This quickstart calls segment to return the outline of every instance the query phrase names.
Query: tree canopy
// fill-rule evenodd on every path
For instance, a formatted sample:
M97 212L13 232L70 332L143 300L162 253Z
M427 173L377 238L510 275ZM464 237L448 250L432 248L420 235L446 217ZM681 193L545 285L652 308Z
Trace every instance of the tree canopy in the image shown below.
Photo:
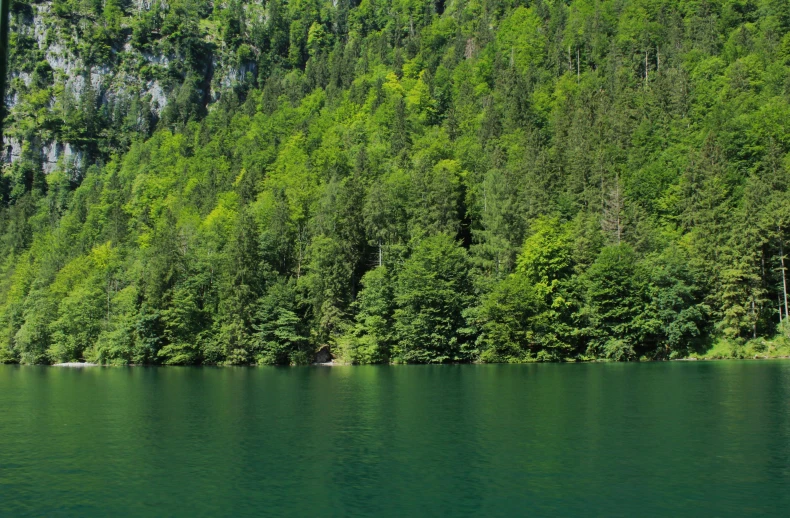
M703 352L714 343L726 342L736 356L749 344L787 340L788 300L785 258L790 214L790 3L784 0L547 0L438 2L418 0L264 0L259 2L19 0L13 3L5 161L0 179L0 361L36 363L86 359L111 364L290 364L311 362L316 351L328 345L335 356L351 363L670 359Z

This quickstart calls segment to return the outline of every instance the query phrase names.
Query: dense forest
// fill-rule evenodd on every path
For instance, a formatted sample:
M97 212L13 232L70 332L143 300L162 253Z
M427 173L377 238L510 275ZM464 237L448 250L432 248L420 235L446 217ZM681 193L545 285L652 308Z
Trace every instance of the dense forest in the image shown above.
M233 0L16 0L12 5L4 159L0 188L0 361L30 363L84 360L110 364L303 364L327 346L337 360L354 363L498 362L669 359L704 353L712 347L734 356L786 348L790 329L785 265L790 209L790 4L785 0Z

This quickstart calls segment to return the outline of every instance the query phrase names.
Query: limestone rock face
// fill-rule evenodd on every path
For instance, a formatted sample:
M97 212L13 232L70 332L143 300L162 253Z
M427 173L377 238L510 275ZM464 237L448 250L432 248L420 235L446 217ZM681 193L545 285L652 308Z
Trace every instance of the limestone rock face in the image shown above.
M76 182L92 164L104 164L113 153L123 152L134 138L147 138L168 116L165 110L170 103L177 103L174 112L207 111L226 94L256 80L258 69L253 51L238 55L236 49L219 42L217 30L209 19L211 8L202 8L197 31L188 34L178 26L172 35L154 31L142 35L133 28L142 18L156 11L162 20L170 13L167 0L138 0L123 3L118 29L98 37L91 29L99 25L104 15L101 7L79 4L77 12L67 12L50 0L25 1L16 5L10 18L12 42L9 52L9 80L6 87L5 106L8 114L0 145L0 162L11 164L24 162L45 174L63 170ZM245 17L252 20L266 12L264 2L245 2ZM194 92L187 110L184 106L184 89Z

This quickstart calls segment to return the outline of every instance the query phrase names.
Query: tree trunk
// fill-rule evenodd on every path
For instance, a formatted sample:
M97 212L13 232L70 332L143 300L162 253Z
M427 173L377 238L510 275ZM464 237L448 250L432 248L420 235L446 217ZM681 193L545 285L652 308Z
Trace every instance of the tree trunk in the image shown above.
M660 55L659 48L657 45L656 50L657 68L657 76L660 71Z
M111 281L108 277L107 286L107 322L109 325L110 321L110 311L111 289Z
M781 270L782 274L783 290L783 294L785 310L785 319L789 318L788 317L788 303L787 288L786 271L784 259L783 244L783 239L781 225L778 225L779 235Z
M572 71L572 64L571 51L571 47L569 44L568 51L568 63L569 71Z

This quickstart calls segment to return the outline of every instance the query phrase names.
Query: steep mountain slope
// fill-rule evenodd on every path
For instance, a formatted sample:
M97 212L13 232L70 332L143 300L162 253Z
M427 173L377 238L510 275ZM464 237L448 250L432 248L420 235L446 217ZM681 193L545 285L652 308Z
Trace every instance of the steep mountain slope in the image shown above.
M14 3L5 168L0 182L0 360L31 363L83 359L112 363L305 363L325 344L335 355L352 362L530 361L605 357L618 360L683 356L719 341L733 354L786 346L784 322L788 315L784 258L790 214L787 190L790 158L790 6L785 0L545 0L514 2L339 1L243 2L58 0Z
M12 9L10 88L7 96L9 137L6 142L6 161L24 160L41 165L45 174L55 170L61 157L66 161L61 166L76 175L83 173L88 164L105 158L111 153L124 151L134 136L149 136L161 118L164 125L202 115L207 104L217 99L222 88L232 88L244 81L247 73L256 74L257 62L220 40L216 22L208 19L214 8L207 2L146 2L57 0L45 2L15 2ZM261 17L263 7L252 5L247 10L258 8Z

